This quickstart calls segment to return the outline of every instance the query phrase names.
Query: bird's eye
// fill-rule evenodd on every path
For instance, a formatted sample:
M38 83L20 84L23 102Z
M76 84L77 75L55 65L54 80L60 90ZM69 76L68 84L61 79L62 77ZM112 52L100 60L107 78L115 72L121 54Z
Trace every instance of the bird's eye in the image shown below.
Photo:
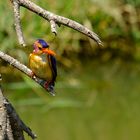
M38 46L39 50L43 50L41 49L43 48L39 47Z

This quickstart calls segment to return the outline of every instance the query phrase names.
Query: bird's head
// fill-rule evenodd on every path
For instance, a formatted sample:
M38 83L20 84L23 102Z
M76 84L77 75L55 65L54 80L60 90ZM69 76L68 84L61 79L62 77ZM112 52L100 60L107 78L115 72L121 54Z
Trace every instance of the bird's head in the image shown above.
M33 53L38 54L47 53L51 55L55 55L55 53L51 50L49 49L49 45L47 44L48 43L43 40L43 39L39 39L35 41L33 45L34 51L33 49Z

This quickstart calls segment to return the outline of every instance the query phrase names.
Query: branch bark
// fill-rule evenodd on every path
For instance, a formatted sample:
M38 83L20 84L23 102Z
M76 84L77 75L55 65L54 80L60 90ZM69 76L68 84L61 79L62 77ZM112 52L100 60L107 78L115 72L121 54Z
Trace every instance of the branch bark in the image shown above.
M0 86L0 140L25 140L24 138L23 131L24 131L33 139L37 138L35 137L37 136L33 133L29 127L27 127L17 114L14 108L8 100L4 97L2 92L1 85Z
M17 34L18 40L20 44L20 45L25 46L26 46L25 41L23 35L23 34L21 26L20 15L20 6L17 0L13 0L15 1L12 1L13 5L14 13L15 29Z
M61 25L61 24L65 26L69 27L87 36L96 41L99 46L103 44L102 43L100 39L97 34L87 28L79 23L75 21L68 18L66 18L62 16L57 15L46 10L37 5L33 2L32 2L29 0L11 0L13 4L15 3L17 5L22 6L35 13L47 20L48 20L51 25L51 31L56 34L57 34L56 28L56 24ZM16 12L14 12L15 14L15 25L17 25L18 31L16 28L18 39L19 37L19 42L22 46L23 37L22 33L21 28L18 28L20 24L18 16L20 15ZM17 9L16 11L18 11ZM17 17L16 15L17 13ZM21 41L20 39L21 37ZM24 43L25 45L25 42Z
M3 102L4 99L2 94L1 87L0 88L0 115L1 113L0 118L0 140L4 140L5 139L6 131L6 114L8 114L4 111L5 109Z

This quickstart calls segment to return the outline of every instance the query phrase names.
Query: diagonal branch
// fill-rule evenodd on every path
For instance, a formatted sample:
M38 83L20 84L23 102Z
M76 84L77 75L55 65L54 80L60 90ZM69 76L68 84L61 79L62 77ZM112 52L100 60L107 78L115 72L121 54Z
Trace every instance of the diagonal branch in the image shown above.
M0 58L7 62L11 65L25 74L29 77L33 79L34 81L40 85L46 90L53 96L55 96L55 93L50 92L50 91L48 88L47 90L44 84L44 80L41 79L37 77L33 76L32 75L32 71L28 68L26 68L28 67L24 65L17 60L10 56L0 51Z
M23 131L24 131L33 139L35 139L37 137L27 125L26 127L26 125L20 118L16 112L14 108L10 102L9 103L8 99L4 98L4 104L7 110L7 113L9 117L11 126L13 131L15 129L17 130L13 132L12 131L13 135L19 136L17 137L21 137L23 135ZM20 131L20 135L19 133Z
M51 26L51 28L52 32L56 34L57 33L56 30L56 24L61 25L61 24L65 26L69 27L87 36L96 41L99 46L103 44L102 43L97 34L90 30L84 26L73 20L57 15L46 10L37 5L29 0L11 0L14 1L18 2L19 5L24 7L37 14L50 22Z
M6 117L7 113L4 111L5 109L3 101L4 99L1 89L1 84L0 86L0 115L1 113L0 118L0 138L1 140L5 139L6 131ZM0 81L1 81L1 80L0 79Z
M1 85L0 88L0 115L1 113L0 118L0 140L25 140L24 138L23 131L24 131L33 139L37 138L36 137L36 136L29 127L25 125L25 124L20 118L16 112L14 108L10 102L4 97L1 89Z

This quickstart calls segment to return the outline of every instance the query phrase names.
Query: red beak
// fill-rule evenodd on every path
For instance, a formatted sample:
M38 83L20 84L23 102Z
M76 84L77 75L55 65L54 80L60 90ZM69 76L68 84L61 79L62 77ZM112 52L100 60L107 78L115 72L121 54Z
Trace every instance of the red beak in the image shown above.
M42 50L44 53L47 53L51 55L55 55L57 54L53 51L47 48L46 48Z

